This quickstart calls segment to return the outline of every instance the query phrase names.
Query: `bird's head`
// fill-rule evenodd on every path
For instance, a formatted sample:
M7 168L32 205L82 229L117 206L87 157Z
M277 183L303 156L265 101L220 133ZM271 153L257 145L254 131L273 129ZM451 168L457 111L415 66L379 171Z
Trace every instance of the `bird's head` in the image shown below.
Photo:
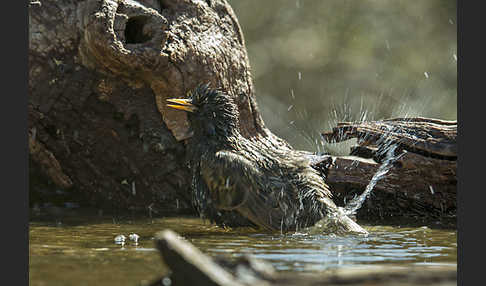
M166 99L170 102L167 106L188 112L188 117L195 136L202 136L217 139L222 139L230 137L238 131L238 118L239 116L237 108L230 96L222 91L210 88L208 83L197 86L194 90L188 92L187 98L183 99Z

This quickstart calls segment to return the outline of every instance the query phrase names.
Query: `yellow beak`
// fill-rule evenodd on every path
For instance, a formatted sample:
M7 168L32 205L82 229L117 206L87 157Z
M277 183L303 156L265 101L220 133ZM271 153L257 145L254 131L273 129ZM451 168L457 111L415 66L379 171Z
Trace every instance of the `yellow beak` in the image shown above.
M173 98L175 99L167 99L167 101L172 103L176 103L178 105L171 104L167 104L167 106L177 109L189 112L193 112L198 109L197 108L197 107L192 104L190 99L177 99Z

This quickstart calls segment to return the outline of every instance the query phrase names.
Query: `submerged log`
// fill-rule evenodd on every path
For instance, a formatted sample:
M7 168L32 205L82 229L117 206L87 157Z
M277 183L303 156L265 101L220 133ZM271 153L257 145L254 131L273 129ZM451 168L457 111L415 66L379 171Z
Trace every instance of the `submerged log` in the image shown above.
M357 214L358 218L371 220L410 217L417 219L434 220L439 221L443 218L447 224L455 224L457 180L456 174L457 162L457 122L425 118L397 118L378 121L351 123L340 123L331 132L323 133L323 139L330 143L335 143L350 139L357 138L358 146L352 147L351 156L332 157L332 163L327 162L327 181L336 198L343 204L362 192L366 187L383 162L387 148L396 146L395 156L401 156L392 165L387 175L382 179L378 181L371 195Z
M321 274L280 274L274 270L271 264L248 256L233 260L221 256L212 258L204 254L191 244L169 229L156 233L155 242L156 246L160 253L163 261L170 270L170 274L153 282L151 286L167 285L169 280L171 285L177 286L190 285L203 285L207 286L226 285L312 285L398 285L402 286L411 285L457 285L457 268L453 266L427 267L404 267L382 266L368 267L364 270L338 270Z

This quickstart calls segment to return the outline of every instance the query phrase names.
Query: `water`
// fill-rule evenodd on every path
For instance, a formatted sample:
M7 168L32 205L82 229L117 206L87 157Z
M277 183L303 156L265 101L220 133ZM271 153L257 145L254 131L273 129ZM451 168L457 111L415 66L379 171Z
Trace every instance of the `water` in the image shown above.
M392 142L384 142L384 144L390 144L384 149L386 152L386 156L384 162L380 166L366 187L363 193L358 197L349 202L344 209L344 213L347 215L354 215L361 207L366 199L370 194L377 182L381 179L387 174L391 167L393 163L399 159L403 154L403 153L399 155L395 155L395 151L398 146Z
M157 231L169 228L179 233L204 252L212 256L223 255L231 259L247 253L271 263L280 272L312 272L331 271L337 268L364 267L378 264L383 265L420 265L424 267L440 264L456 264L457 255L456 230L441 230L424 227L409 228L363 225L371 233L367 237L350 235L340 236L298 233L283 234L277 233L264 233L251 229L238 229L230 231L208 224L197 218L164 218L156 219L142 218L130 220L115 220L111 217L87 216L77 216L61 220L31 220L29 232L29 271L30 285L146 285L166 272L160 256L154 247L153 236ZM123 246L115 244L114 239L117 235L124 234L127 238L133 232L140 236L137 245L128 240Z

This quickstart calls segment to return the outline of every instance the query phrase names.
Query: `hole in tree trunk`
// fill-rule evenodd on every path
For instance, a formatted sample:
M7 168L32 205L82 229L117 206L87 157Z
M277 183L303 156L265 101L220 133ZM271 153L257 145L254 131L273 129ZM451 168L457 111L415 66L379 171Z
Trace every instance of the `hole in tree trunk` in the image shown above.
M128 20L126 24L125 33L126 44L132 44L143 43L149 41L152 37L152 35L144 33L144 27L145 25L148 21L148 17L142 16L136 16L138 17L133 17Z

